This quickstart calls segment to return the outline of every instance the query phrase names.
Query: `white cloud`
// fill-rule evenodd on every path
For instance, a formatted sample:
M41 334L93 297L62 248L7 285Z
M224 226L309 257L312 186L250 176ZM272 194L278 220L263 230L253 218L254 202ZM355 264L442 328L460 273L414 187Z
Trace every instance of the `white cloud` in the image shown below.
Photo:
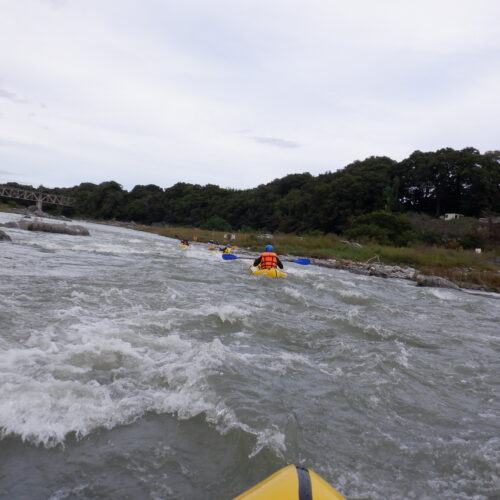
M138 183L167 186L179 181L250 187L293 172L332 170L375 153L401 159L416 149L427 150L448 146L499 149L495 134L500 107L498 94L500 38L496 24L500 14L500 5L496 0L420 2L405 0L287 2L286 6L277 0L236 2L227 0L168 2L130 0L102 2L96 0L78 1L20 0L1 2L0 41L0 160L7 171L49 186L71 185L87 181L116 180L129 188Z

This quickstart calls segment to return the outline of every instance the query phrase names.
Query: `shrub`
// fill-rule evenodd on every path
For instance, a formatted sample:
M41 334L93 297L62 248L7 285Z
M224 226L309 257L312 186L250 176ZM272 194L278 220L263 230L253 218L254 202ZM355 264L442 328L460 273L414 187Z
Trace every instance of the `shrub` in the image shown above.
M460 245L465 249L467 249L484 248L485 243L483 238L482 238L478 235L473 233L469 233L463 237L459 240Z
M462 247L459 241L457 240L451 240L449 241L448 241L443 245L444 247L445 248L453 250L456 250Z
M232 227L226 220L221 217L217 216L212 216L204 222L200 227L205 230L224 231L232 231Z
M382 244L390 245L390 238L387 230L377 225L373 224L357 224L347 232L349 238L353 239L372 240Z
M436 231L432 230L423 230L418 236L419 239L424 243L431 245L440 245L444 242L442 238Z
M410 221L403 215L399 215L384 211L376 211L371 213L360 216L354 219L351 229L347 231L347 235L351 238L366 238L385 245L405 246L415 239L415 234L411 229Z

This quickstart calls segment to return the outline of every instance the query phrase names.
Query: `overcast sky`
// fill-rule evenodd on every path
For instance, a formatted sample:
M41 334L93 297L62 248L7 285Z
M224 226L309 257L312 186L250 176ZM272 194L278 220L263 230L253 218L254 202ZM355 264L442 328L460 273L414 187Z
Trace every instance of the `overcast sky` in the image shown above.
M444 147L477 147L481 152L500 148L500 0L12 0L0 0L0 181L59 187L114 180L130 190L136 184L155 184L167 188L178 181L238 188L254 187L290 173L333 171L372 155L385 155L400 161L415 150L432 151Z

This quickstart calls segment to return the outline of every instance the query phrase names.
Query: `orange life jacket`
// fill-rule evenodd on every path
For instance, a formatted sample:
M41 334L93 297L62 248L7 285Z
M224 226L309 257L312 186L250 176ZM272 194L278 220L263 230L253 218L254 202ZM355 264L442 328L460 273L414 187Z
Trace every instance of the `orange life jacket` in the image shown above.
M263 252L261 255L260 269L270 269L277 268L278 266L278 258L276 253L272 252Z

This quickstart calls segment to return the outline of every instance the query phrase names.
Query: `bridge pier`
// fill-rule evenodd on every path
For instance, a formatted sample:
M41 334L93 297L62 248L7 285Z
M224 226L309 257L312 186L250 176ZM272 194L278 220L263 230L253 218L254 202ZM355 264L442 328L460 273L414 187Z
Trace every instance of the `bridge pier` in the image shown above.
M37 211L40 211L41 213L42 209L43 203L41 199L38 199L36 203L37 209Z

